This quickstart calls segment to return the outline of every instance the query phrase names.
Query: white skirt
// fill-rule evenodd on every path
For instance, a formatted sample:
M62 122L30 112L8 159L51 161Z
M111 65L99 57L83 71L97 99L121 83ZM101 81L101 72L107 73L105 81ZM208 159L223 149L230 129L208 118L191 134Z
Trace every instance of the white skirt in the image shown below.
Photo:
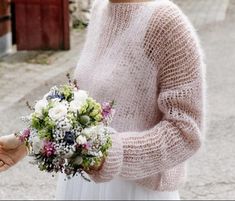
M73 178L69 180L65 180L65 175L60 175L59 177L56 196L56 200L180 200L179 193L178 191L170 192L158 192L146 189L139 186L133 182L123 180L119 178L115 178L115 179L109 182L101 183L98 184L92 181L88 182L79 176Z

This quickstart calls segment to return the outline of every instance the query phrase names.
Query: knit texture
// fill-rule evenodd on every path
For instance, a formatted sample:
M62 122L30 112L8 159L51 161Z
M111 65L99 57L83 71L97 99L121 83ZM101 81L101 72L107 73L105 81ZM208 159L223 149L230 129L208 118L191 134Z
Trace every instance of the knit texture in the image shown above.
M111 125L118 132L112 136L113 145L101 170L90 176L96 182L106 182L118 176L126 180L130 180L146 188L159 191L172 191L178 189L185 179L185 161L195 154L201 145L201 137L204 129L204 83L205 67L198 37L190 22L176 5L167 0L156 0L152 2L138 3L111 3L107 0L97 0L94 5L85 44L76 69L75 75L81 88L87 90L98 101L116 100L116 114Z

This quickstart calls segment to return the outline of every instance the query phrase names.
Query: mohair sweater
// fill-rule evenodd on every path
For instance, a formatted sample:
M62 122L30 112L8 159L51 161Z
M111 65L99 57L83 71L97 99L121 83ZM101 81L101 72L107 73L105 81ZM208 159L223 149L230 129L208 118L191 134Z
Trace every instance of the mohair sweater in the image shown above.
M195 154L201 145L201 137L204 129L204 82L205 68L203 56L199 41L196 33L189 21L178 7L168 0L156 0L152 2L136 3L112 3L107 0L97 0L93 6L91 19L88 30L86 41L75 72L75 76L81 88L87 90L98 101L116 100L116 112L111 126L118 132L112 138L113 144L103 165L101 170L90 175L95 182L107 182L118 176L125 180L130 180L146 188L158 191L172 191L178 189L185 179L185 161Z

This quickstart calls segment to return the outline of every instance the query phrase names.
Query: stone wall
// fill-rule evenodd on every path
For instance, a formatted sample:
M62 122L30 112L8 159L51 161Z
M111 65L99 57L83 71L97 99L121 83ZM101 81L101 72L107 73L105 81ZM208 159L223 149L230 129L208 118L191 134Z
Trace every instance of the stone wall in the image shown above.
M10 10L9 1L7 0L0 0L0 36L0 56L1 56L5 54L11 50L12 42L11 28L10 17Z
M81 23L85 25L88 24L90 17L90 10L94 1L95 0L70 0L70 8L71 22L71 26L75 26Z

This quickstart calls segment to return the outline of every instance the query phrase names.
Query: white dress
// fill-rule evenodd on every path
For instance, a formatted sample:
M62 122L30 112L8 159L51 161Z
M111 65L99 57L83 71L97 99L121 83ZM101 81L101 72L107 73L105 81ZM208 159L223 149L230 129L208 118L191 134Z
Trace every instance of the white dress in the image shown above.
M59 200L180 200L179 193L178 191L170 192L159 192L146 189L141 187L134 183L129 181L125 181L120 178L116 178L109 182L102 183L88 182L83 179L79 176L73 178L69 180L65 180L65 175L60 175L57 188L56 199Z

